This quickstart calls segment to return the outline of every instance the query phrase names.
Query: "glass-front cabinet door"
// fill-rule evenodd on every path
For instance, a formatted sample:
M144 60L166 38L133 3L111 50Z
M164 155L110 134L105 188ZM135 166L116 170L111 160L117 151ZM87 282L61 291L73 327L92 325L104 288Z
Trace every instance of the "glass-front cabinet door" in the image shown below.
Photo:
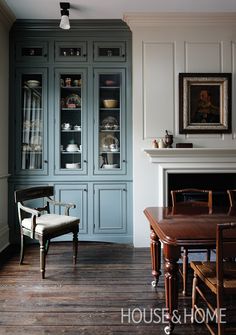
M86 132L85 128L87 123L86 105L85 92L86 74L85 70L70 69L65 71L57 70L56 75L56 83L58 95L56 98L56 155L56 172L60 174L67 173L87 173L87 163Z
M122 174L126 173L125 129L125 120L126 116L125 105L125 72L121 69L116 70L104 69L105 70L95 69L95 80L95 140L94 138L95 155L94 174Z
M28 69L26 70L18 71L17 78L17 87L20 87L17 91L17 106L20 106L20 110L16 117L16 125L20 125L16 130L17 135L16 152L17 157L16 164L16 169L19 173L28 174L46 174L48 169L47 166L48 165L46 147L47 149L46 130L47 107L46 96L47 74L46 69ZM20 137L20 143L18 140Z

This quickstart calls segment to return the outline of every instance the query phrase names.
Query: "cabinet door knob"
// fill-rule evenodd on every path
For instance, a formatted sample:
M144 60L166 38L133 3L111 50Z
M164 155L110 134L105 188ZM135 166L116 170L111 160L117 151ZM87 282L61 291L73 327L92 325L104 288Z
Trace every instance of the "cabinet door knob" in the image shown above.
M82 161L85 163L88 163L88 161L86 160Z
M48 160L44 160L44 163L48 163Z
M128 162L124 159L121 161L124 163Z
M44 54L45 59L47 56L47 54Z
M87 189L84 189L84 192L87 192Z

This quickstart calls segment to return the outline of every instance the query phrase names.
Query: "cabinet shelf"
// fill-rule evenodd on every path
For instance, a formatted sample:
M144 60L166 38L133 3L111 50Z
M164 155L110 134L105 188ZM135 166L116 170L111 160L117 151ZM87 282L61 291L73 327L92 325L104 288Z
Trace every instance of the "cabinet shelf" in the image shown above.
M100 107L100 110L105 111L118 111L116 112L120 111L120 108L110 108Z
M110 129L100 129L100 132L103 133L109 133L113 132L111 133L116 132L120 132L120 129L115 129L117 130L113 129L109 130Z
M61 111L76 111L81 110L81 107L75 107L71 108L61 108Z
M116 151L106 150L107 151L102 150L101 149L100 154L120 154L120 151Z
M108 90L106 89L111 90L115 90L120 89L120 86L100 86L100 89L105 89Z
M79 133L82 131L80 130L76 130L72 129L70 130L61 130L62 133Z
M67 87L61 86L61 90L66 91L78 91L76 90L81 91L81 86L71 86Z
M74 154L72 155L76 154L80 154L83 152L81 151L75 151L71 152L65 151L61 151L62 154L68 154L66 155L70 154Z

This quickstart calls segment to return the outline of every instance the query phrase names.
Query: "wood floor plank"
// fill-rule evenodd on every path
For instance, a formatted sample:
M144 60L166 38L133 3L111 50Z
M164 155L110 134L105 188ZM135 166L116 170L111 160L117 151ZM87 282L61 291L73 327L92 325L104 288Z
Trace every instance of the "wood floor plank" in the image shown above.
M46 262L46 279L41 279L39 269L39 245L29 245L26 250L24 264L19 266L19 253L13 253L7 261L1 263L0 270L0 334L19 335L27 334L34 335L48 334L53 335L108 335L121 334L154 335L165 334L164 330L165 324L159 322L154 324L153 310L160 312L165 305L164 279L162 275L157 289L151 288L151 268L150 253L148 248L135 249L131 246L107 243L80 243L77 264L74 268L72 261L72 250L71 243L52 243ZM192 325L188 319L186 324L177 324L176 329L176 334L185 334L204 335L209 333L203 325ZM179 311L182 316L185 308L191 310L191 297L184 297L180 295L179 302ZM122 324L122 312L134 316L129 319L125 316ZM138 320L141 314L142 319Z

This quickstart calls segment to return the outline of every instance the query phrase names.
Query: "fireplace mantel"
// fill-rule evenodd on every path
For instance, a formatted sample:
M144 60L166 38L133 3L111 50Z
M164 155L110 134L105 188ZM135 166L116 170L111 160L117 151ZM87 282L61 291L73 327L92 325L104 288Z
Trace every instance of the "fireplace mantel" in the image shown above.
M184 174L189 173L236 173L236 149L220 148L168 148L160 149L145 149L143 150L147 155L152 163L157 166L158 180L158 205L162 206L167 204L168 192L168 174L175 173L180 173Z
M236 149L220 148L168 148L160 149L144 149L144 152L150 157L150 161L154 163L169 163L174 162L172 163L185 162L205 162L220 161L224 162L227 161L236 162Z

